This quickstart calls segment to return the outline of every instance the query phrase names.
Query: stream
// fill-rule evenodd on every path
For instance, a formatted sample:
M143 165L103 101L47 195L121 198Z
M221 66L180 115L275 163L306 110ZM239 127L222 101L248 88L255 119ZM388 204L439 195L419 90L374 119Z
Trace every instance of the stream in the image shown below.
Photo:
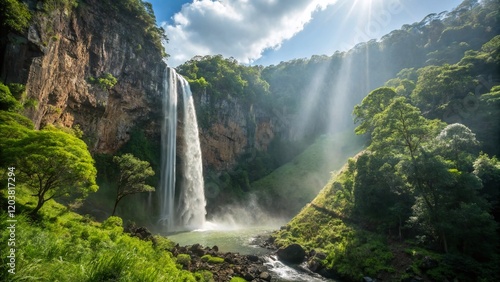
M217 224L206 222L204 228L188 232L181 232L165 235L171 240L182 246L198 243L204 246L211 247L218 246L220 252L228 252L239 253L245 255L255 255L264 257L269 270L273 275L273 282L288 282L286 281L306 282L335 281L319 277L314 277L303 271L299 270L299 266L289 266L284 264L278 260L271 250L261 248L258 244L258 237L264 235L270 235L272 231L279 229L279 226L240 226Z

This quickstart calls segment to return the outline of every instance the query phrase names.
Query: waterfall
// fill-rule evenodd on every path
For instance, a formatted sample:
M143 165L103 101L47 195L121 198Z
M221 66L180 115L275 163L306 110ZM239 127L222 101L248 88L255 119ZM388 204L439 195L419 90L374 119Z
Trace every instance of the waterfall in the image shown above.
M166 84L164 88L162 108L164 113L161 130L161 177L159 190L160 194L160 221L166 226L168 230L172 230L175 225L174 219L175 179L176 175L175 171L176 159L176 139L177 117L177 75L173 69L167 69L164 80Z
M192 94L187 81L181 76L176 73L174 69L167 68L165 81L167 85L163 98L163 108L164 116L162 124L162 152L161 179L159 192L160 196L160 221L166 226L168 231L180 229L194 229L199 228L205 223L206 207L204 188L201 152L196 114ZM180 89L183 97L183 138L184 144L181 157L182 165L182 179L177 204L175 200L176 196L175 190L176 184L176 145L177 111L177 97Z
M198 127L192 94L187 81L179 75L183 92L184 112L184 141L186 147L183 160L183 185L179 199L178 211L179 215L178 218L182 226L195 229L201 227L205 222L205 218L206 212L205 208L206 204L204 193L204 186L202 164L202 159Z

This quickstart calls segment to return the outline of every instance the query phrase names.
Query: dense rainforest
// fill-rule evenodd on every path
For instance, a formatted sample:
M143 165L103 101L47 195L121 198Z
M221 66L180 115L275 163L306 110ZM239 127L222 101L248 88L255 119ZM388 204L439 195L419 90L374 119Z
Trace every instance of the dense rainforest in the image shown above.
M227 207L259 207L251 223L262 221L261 214L293 219L269 239L278 248L297 243L307 251L307 268L324 276L345 281L375 280L390 281L499 281L500 154L500 2L496 0L466 0L452 11L427 15L422 21L402 26L378 40L360 43L349 51L298 59L269 66L248 66L220 55L197 56L176 68L190 84L196 104L204 162L205 189L208 217L227 214ZM158 121L161 114L157 108L164 58L169 57L162 44L168 39L156 24L151 4L137 0L120 1L66 0L36 1L0 0L0 67L0 136L2 259L0 279L18 281L34 278L51 281L213 281L218 276L208 270L191 269L189 257L174 252L174 243L161 236L134 236L135 224L152 226L151 212L156 206L145 206L158 184L160 167ZM102 35L121 25L113 40ZM16 276L9 273L14 256ZM14 61L15 56L26 57L25 61ZM78 60L87 64L76 68Z

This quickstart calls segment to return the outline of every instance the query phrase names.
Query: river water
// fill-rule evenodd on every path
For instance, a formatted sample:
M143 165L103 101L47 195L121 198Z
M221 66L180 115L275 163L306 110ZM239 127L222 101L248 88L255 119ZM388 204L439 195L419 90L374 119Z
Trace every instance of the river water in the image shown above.
M265 258L266 264L274 275L273 282L282 282L293 281L297 282L334 281L318 277L314 277L303 271L299 270L299 266L289 266L282 263L277 259L271 250L265 249L258 246L258 238L261 236L270 235L272 231L279 229L279 225L251 226L244 226L217 224L207 222L203 228L188 232L181 232L167 235L168 238L182 246L198 243L204 246L209 247L217 246L221 252L231 252L249 255L249 254L261 256Z

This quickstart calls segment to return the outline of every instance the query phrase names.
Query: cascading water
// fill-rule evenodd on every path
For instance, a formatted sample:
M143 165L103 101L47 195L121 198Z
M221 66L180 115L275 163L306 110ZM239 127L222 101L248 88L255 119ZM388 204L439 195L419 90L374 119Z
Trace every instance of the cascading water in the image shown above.
M176 142L177 114L177 76L173 70L167 68L165 75L165 84L163 98L163 114L164 112L161 131L161 161L161 178L159 190L160 194L160 221L166 226L168 230L172 230L175 225L174 205L175 193L175 184Z
M198 128L193 98L188 82L171 68L167 68L165 81L167 84L163 98L163 106L164 116L161 133L162 135L162 166L160 188L160 221L166 226L168 231L172 231L178 229L194 229L202 227L205 222L205 218L206 212L205 208L206 204L204 193L204 187L201 152ZM184 130L184 141L185 145L182 154L182 168L183 180L180 188L179 201L175 205L176 149L177 105L177 100L178 90L182 91L184 110L183 124ZM180 83L180 89L177 88Z
M182 226L192 229L200 228L205 222L206 209L205 211L206 202L204 194L204 186L202 164L202 159L198 128L193 98L188 82L183 77L179 76L182 88L184 107L184 140L186 147L183 160L183 185L179 199L178 212L178 218Z

